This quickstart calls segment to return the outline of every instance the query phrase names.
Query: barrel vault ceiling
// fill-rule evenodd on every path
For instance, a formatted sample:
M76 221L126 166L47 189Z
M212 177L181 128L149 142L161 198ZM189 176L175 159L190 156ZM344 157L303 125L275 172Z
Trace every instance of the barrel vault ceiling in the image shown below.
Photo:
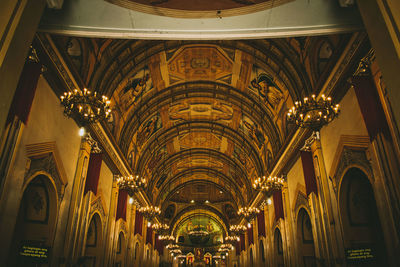
M349 41L352 34L260 40L228 41L159 41L80 38L52 35L45 36L54 43L62 57L73 72L87 87L110 97L112 102L112 117L102 125L128 163L131 172L146 178L149 182L145 193L152 204L161 206L163 218L172 223L195 209L203 210L227 224L237 222L236 212L238 208L251 202L256 194L251 185L255 178L270 173L294 131L285 121L286 112L293 102L320 89Z

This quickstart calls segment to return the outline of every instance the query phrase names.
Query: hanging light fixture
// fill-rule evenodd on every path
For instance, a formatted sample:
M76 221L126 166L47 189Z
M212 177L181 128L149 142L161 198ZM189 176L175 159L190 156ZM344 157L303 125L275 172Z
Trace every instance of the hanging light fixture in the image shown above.
M269 176L267 179L266 176L261 177L263 178L260 177L256 179L255 180L253 184L253 188L258 191L262 192L268 197L272 196L273 193L282 189L284 181L285 180L283 176L281 177L276 177Z
M260 213L260 210L258 208L254 207L241 207L237 213L239 216L243 216L249 223Z
M180 245L174 244L168 244L166 247L167 249L171 251L177 249L181 248L178 246Z
M225 244L221 244L218 250L219 252L223 252L227 253L232 250L232 246L233 248L232 244L223 243Z
M96 92L92 93L91 91L86 88L82 90L75 89L75 90L71 92L66 92L60 96L61 103L64 107L64 114L69 117L73 118L83 125L90 123L92 123L106 119L110 114L111 111L110 106L110 100L105 96L99 96Z
M225 241L226 243L235 244L235 243L240 241L240 237L236 235L230 235L225 237Z
M171 235L160 235L159 234L158 239L167 243L168 244L170 244L174 243L175 239L175 237Z
M231 232L235 234L236 235L238 235L245 232L247 229L248 228L244 225L240 225L242 224L238 225L231 225L229 229L230 231ZM240 242L240 237L239 240Z
M166 233L169 229L169 225L161 223L156 223L152 225L152 229L158 234L162 234Z
M143 214L147 221L151 223L154 217L162 213L159 207L153 206L144 206L146 207L141 207L139 208L139 212Z
M339 108L339 104L333 105L331 97L326 97L323 95L317 100L315 94L310 97L306 97L301 101L296 101L294 106L288 111L287 115L287 119L289 123L295 123L298 127L311 129L314 131L319 131L322 127L330 122L337 117L340 111Z
M134 176L130 175L131 176L121 176L117 177L117 184L121 190L126 190L131 197L133 194L141 189L143 190L147 185L147 183L146 179L142 178L141 179L138 175Z

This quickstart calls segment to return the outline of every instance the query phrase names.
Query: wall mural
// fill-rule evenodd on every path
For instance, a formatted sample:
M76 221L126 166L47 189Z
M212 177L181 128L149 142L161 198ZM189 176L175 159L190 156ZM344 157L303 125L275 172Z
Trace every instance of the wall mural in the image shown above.
M265 143L266 139L264 135L261 131L261 130L260 126L255 123L248 117L244 115L241 121L240 122L239 128L242 132L256 143L258 148L261 149Z
M158 113L156 114L141 125L137 133L136 140L136 144L139 149L141 149L144 143L155 133L160 129L163 127L161 117L159 113Z
M184 246L193 247L199 246L206 247L210 247L215 246L223 242L223 231L219 223L210 217L198 214L200 215L195 215L187 220L179 226L176 232L176 236L178 237L178 244L179 242L179 237L182 237L180 245ZM200 237L193 234L197 231L202 231L206 233Z

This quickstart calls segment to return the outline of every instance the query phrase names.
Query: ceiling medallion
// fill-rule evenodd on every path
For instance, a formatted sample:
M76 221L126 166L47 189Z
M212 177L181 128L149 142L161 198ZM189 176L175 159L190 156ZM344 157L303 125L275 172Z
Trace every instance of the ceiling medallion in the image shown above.
M64 113L65 115L74 119L81 124L84 125L107 119L111 112L110 105L110 101L105 95L101 96L94 92L94 94L88 89L84 88L83 91L76 89L72 92L65 92L64 95L60 96L61 103L64 107Z
M121 190L126 190L131 197L133 194L141 189L143 190L147 185L147 183L146 179L142 178L141 179L138 175L134 176L130 175L131 176L121 176L117 177L117 184Z
M303 101L296 101L294 106L288 111L287 115L287 119L289 123L295 123L298 127L311 129L314 131L319 131L322 127L330 122L337 117L340 111L339 108L339 104L334 105L332 102L331 97L326 97L323 95L317 100L315 95L312 95L311 98L305 97Z
M242 215L247 221L249 224L260 212L260 210L258 208L254 207L241 207L237 213L240 217Z
M148 222L152 222L153 218L158 215L161 214L161 211L159 207L153 206L144 206L146 207L141 207L139 208L139 212L143 214L143 215L146 219Z
M243 233L247 230L247 227L244 225L231 225L229 229L230 231L231 232L237 235Z
M261 177L263 178L260 177L254 181L253 186L254 189L258 191L262 192L268 197L272 196L274 192L281 190L283 186L284 181L284 177L273 177L269 176L267 179L266 176Z
M158 234L162 234L166 233L169 229L169 225L160 223L156 223L152 225L152 229Z

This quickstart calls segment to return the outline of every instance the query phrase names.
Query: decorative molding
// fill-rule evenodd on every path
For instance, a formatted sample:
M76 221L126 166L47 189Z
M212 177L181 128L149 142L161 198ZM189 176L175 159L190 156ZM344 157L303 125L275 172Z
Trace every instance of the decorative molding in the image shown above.
M60 201L63 197L65 188L68 183L68 180L55 142L47 142L43 143L32 144L26 145L26 151L28 159L28 164L25 176L24 181L25 182L36 173L40 172L44 172L49 174L53 179Z
M303 193L304 192L299 191L297 193L295 204L293 209L293 213L294 211L296 218L298 212L301 207L306 207L307 213L308 211L310 215L310 208L307 196Z
M293 199L293 202L292 207L296 207L296 204L298 200L298 194L302 194L303 195L307 198L306 192L306 188L305 185L303 185L299 183L297 183L297 184L294 195L297 197ZM294 211L297 209L295 208L292 210Z
M101 216L102 218L106 218L106 213L102 202L102 197L98 197L93 201L91 202L90 209L90 213L89 218L91 218L95 212L98 212Z

